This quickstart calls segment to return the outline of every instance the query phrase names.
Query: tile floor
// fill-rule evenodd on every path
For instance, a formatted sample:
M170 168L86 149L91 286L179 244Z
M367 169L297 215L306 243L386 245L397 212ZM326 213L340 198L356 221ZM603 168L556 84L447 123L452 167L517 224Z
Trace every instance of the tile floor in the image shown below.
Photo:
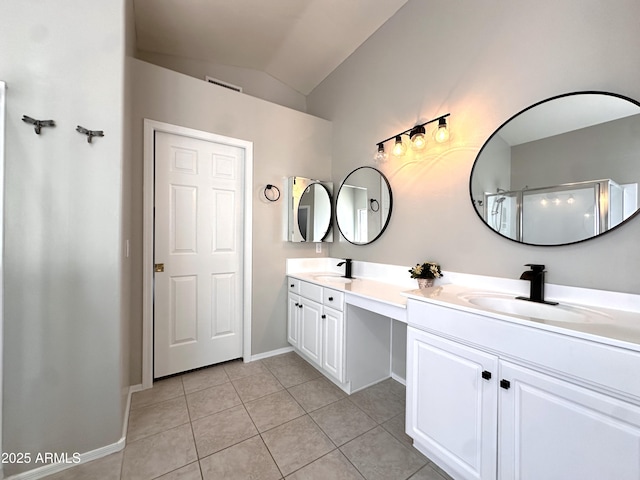
M293 352L246 364L234 361L159 381L149 390L135 393L132 398L126 447L122 452L49 476L48 480L131 480L135 479L186 480L303 480L405 480L443 480L451 478L411 446L411 440L404 432L405 387L390 379L349 396L345 394Z

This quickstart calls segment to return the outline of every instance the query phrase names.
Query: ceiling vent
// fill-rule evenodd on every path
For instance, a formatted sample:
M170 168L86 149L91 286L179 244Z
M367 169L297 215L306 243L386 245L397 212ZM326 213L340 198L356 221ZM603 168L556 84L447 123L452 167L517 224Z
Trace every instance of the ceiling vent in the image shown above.
M206 75L205 80L209 83L211 83L228 89L242 93L243 91L242 87L235 85L232 84Z

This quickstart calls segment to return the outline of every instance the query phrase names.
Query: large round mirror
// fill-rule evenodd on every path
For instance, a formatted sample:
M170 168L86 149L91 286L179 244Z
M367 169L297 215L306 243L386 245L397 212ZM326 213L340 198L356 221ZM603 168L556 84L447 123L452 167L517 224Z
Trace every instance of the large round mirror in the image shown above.
M551 98L538 103L513 116L491 135L478 154L471 173L470 184L471 200L478 215L492 230L509 239L526 244L549 246L576 243L610 231L638 213L638 185L640 181L640 103L623 96L602 92L578 92Z
M297 219L299 231L304 241L309 242L321 242L328 233L331 223L331 201L329 193L326 187L320 183L312 183L306 187L301 196L297 212Z
M338 227L343 237L352 244L363 245L373 242L383 233L387 226L392 212L392 194L390 185L386 177L379 171L372 167L359 167L353 171L346 177L339 190L336 202L336 215Z

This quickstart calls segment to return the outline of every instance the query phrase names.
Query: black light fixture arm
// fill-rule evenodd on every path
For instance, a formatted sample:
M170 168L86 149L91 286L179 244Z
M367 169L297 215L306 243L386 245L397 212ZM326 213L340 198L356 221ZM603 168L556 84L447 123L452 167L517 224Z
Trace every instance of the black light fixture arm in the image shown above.
M396 138L396 137L408 134L417 127L422 127L450 116L450 112L446 114L442 115L421 124L415 125L408 129L397 134L395 134L384 140L377 142L378 147L379 146L387 142Z

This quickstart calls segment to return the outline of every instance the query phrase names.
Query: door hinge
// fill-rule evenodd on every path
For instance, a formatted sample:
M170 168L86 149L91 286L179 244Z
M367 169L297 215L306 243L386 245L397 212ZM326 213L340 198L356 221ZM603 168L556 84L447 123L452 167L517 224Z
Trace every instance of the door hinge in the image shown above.
M154 265L154 272L159 273L164 272L164 263L158 263Z

